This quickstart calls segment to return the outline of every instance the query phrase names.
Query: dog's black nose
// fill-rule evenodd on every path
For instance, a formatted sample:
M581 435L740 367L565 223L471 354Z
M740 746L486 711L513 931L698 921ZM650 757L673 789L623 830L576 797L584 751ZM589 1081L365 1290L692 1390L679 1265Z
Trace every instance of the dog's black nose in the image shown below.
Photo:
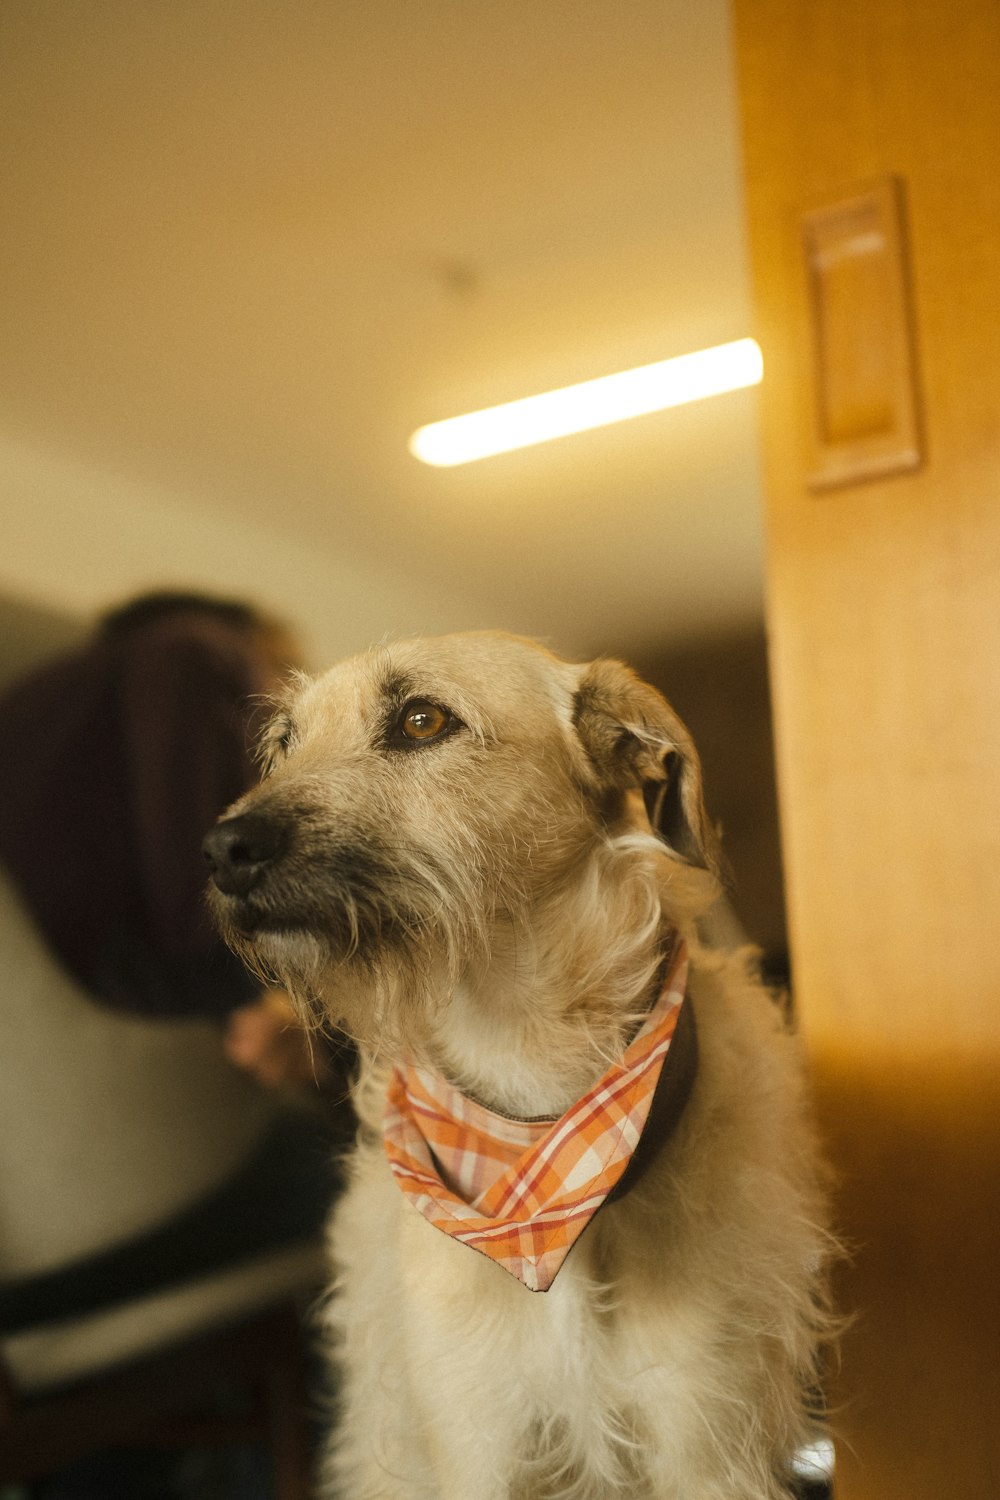
M245 896L258 882L281 850L284 840L282 826L274 819L256 814L247 814L219 821L203 840L202 849L215 884L226 895Z

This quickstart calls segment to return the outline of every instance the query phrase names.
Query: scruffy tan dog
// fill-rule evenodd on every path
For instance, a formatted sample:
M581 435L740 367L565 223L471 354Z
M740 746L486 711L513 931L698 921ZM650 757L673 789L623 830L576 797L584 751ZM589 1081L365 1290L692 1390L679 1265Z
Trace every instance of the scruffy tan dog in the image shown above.
M482 632L385 646L297 684L264 735L265 778L206 839L217 919L233 947L360 1043L359 1140L330 1236L336 1282L327 1314L341 1368L342 1398L322 1493L351 1500L774 1500L787 1493L789 1460L809 1432L817 1346L829 1331L822 1276L829 1240L797 1045L747 955L713 956L698 945L694 921L718 895L713 835L702 806L699 765L688 734L663 699L616 661L571 666L522 638Z

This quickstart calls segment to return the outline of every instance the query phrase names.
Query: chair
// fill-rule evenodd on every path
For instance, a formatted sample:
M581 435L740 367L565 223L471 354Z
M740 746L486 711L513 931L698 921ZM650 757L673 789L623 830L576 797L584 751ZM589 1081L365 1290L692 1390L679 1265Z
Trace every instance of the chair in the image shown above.
M292 1300L231 1326L225 1326L126 1366L95 1374L72 1388L25 1396L15 1390L6 1372L0 1367L0 1483L28 1483L98 1451L136 1446L179 1447L262 1441L270 1453L276 1500L308 1500L312 1493L299 1308ZM234 1370L249 1401L233 1415L217 1408L216 1399L221 1383L232 1380Z

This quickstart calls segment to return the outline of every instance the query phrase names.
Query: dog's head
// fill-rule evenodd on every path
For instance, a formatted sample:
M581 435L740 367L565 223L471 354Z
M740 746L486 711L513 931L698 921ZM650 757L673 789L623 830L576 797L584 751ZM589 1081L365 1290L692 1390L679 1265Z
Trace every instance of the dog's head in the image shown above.
M332 973L344 992L362 982L443 988L512 942L526 952L532 930L557 911L571 925L580 882L594 883L595 858L622 836L655 829L667 886L683 917L715 894L715 843L702 806L700 766L688 733L662 698L619 663L567 664L531 642L493 632L399 642L346 661L315 680L301 679L277 710L262 740L263 780L225 814L204 842L212 873L211 904L224 935L243 955L286 983L330 992Z

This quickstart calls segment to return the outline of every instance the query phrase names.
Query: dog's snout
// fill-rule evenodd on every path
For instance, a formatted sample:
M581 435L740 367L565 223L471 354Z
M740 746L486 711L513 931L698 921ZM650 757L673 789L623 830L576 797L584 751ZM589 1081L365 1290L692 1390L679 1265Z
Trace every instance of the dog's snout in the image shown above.
M203 840L202 849L215 885L226 895L246 896L259 881L281 851L284 843L283 827L276 820L256 814L246 814L219 821Z

